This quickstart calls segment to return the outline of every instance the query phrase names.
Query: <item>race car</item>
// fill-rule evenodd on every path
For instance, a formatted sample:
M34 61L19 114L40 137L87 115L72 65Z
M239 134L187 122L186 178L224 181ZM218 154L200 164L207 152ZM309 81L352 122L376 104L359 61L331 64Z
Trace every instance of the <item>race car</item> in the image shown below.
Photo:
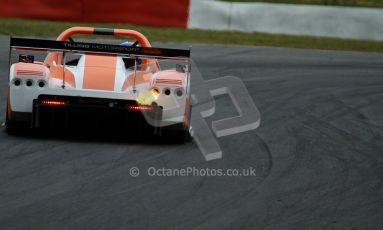
M6 130L10 133L15 133L25 129L34 130L105 130L113 132L122 131L122 135L143 136L148 135L173 137L183 141L190 139L190 117L191 113L190 92L190 50L153 48L147 38L142 34L133 30L81 27L72 27L61 33L56 40L48 40L12 37L10 43L10 63L14 53L18 53L18 62L11 64L9 74L9 91L7 103L6 124ZM75 42L72 38L76 35L100 35L123 36L132 39L120 44L112 44L81 42ZM42 60L36 60L43 55Z

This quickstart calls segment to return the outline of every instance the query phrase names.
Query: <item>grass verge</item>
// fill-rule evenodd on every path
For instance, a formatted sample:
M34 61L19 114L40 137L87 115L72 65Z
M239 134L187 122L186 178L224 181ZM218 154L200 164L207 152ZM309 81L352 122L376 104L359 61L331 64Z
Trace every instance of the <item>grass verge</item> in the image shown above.
M213 31L190 30L171 28L155 28L138 26L123 24L105 24L83 23L58 22L35 20L12 19L0 19L0 34L7 35L41 37L56 37L64 30L73 26L87 26L117 28L126 28L139 31L144 34L150 41L165 42L190 43L219 44L232 44L239 45L262 46L301 48L315 49L334 50L364 51L375 52L383 52L383 42L352 40L299 36L274 35L268 34Z

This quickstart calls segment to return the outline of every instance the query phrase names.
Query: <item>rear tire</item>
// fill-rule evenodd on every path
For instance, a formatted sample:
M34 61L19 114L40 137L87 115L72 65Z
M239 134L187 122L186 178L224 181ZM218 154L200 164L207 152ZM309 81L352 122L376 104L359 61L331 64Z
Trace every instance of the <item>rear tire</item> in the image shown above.
M7 111L6 115L5 128L6 132L11 135L15 135L23 133L28 129L28 122L18 121L12 121L9 117ZM7 110L8 112L8 104L7 106Z
M189 142L191 138L190 137L190 133L188 131L184 130L185 131L177 131L172 134L170 138L172 138L172 141L173 139L175 143L183 144Z
M189 131L187 130L182 130L184 131L177 132L174 134L178 136L175 137L176 142L182 144L186 143L191 141L191 136Z
M192 136L189 129L188 131L187 129L185 136L186 134L185 138L185 142L191 142L192 140Z
M188 142L190 142L192 138L188 128L184 129L183 124L179 124L171 127L166 127L162 129L162 135L161 135L165 140L173 143L177 143L182 144Z

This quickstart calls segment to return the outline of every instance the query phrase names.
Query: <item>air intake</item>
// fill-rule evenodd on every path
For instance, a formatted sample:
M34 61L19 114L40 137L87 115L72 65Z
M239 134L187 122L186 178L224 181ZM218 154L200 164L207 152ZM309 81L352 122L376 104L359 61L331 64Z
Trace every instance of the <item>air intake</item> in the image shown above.
M174 79L167 79L163 78L160 78L156 79L156 84L165 84L178 85L182 85L183 81L182 83L182 80Z
M40 71L32 70L22 69L24 70L17 70L16 72L16 76L37 76L42 77L44 76L44 72Z

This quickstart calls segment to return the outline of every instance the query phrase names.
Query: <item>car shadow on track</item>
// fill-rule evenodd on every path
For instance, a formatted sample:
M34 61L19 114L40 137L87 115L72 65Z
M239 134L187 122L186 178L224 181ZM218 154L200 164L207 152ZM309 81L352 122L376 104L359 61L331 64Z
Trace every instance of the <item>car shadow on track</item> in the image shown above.
M78 142L116 143L121 144L121 143L130 144L160 145L179 145L185 142L173 135L162 136L148 135L141 135L139 132L135 133L131 131L127 131L104 130L100 129L88 130L58 130L46 129L48 130L32 129L19 130L16 132L8 133L3 124L3 134L12 137L16 137L29 139L44 140L62 140ZM127 132L130 132L128 136ZM187 141L190 142L191 140Z

